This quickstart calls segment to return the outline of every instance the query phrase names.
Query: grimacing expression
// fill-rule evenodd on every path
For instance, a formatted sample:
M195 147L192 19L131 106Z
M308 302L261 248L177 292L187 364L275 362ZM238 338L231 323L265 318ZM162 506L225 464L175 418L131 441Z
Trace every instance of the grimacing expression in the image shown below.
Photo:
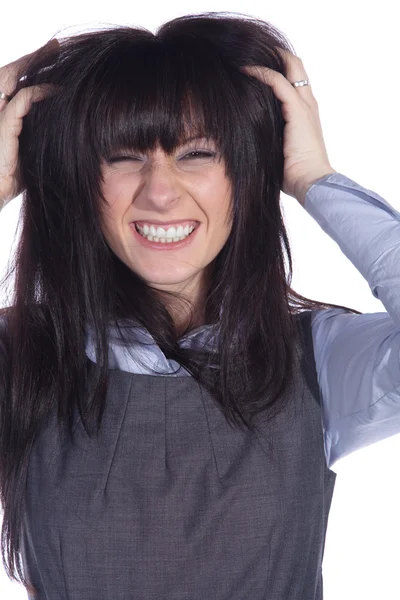
M214 260L225 244L231 231L231 185L225 173L225 165L213 141L202 138L196 138L182 144L170 157L158 146L155 152L142 153L124 150L117 152L107 161L102 160L101 169L103 179L102 190L107 203L102 215L102 229L109 247L128 267L146 280L149 285L159 289L177 290L188 284L192 289L200 284L202 271ZM154 234L154 230L142 229L145 225L164 228L157 232L169 238L174 235L173 229L167 229L176 221L180 221L183 228L191 221L195 228L185 240L177 244L158 241L152 245L137 232L135 224L138 220L142 233ZM184 236L188 233L187 227L183 231ZM174 233L182 235L181 229Z

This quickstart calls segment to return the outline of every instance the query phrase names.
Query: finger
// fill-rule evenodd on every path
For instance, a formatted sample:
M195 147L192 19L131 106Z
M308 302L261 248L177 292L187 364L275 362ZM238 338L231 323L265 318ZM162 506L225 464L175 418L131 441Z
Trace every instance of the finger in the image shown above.
M307 73L301 58L282 48L277 48L284 60L286 65L286 77L291 84L297 81L307 80L309 81L309 77ZM317 106L317 102L312 90L310 81L307 85L294 87L297 94L311 106L314 108Z
M284 75L272 69L258 65L256 66L251 66L241 67L240 70L244 71L251 76L255 76L258 80L272 88L275 95L282 103L292 103L298 101L299 97L295 89L286 78Z
M317 103L310 86L293 87L292 82L309 79L301 61L298 57L292 55L286 58L287 70L286 76L279 72L269 68L260 65L240 67L240 70L244 71L250 75L254 76L262 82L270 86L278 99L282 102L295 106L300 99L314 108Z
M7 104L5 109L0 114L0 121L1 129L7 132L7 140L3 140L7 143L10 139L13 145L13 138L15 142L22 130L23 122L23 118L29 111L33 103L43 99L49 95L55 93L55 89L46 89L57 87L49 84L29 87L19 90L12 100Z
M21 70L33 57L35 55L41 52L45 53L45 66L53 62L55 55L59 52L60 44L56 38L54 38L48 43L36 50L23 56L0 68L0 91L2 91L9 96L16 87ZM0 105L2 105L8 100L4 99L0 99Z
M290 51L275 45L275 49L280 54L284 61L286 66L286 78L289 82L291 84L298 81L306 80L310 80L301 59ZM308 85L292 87L296 92L298 97L302 98L304 100L310 105L314 107L317 103L312 91L310 82ZM267 69L267 67L259 66L260 69ZM275 72L271 69L267 70Z
M7 111L7 115L13 114L18 118L25 116L31 107L32 103L39 101L56 94L61 90L61 86L54 84L39 84L41 85L32 86L20 89L17 93L9 102L4 102L0 107L0 114Z

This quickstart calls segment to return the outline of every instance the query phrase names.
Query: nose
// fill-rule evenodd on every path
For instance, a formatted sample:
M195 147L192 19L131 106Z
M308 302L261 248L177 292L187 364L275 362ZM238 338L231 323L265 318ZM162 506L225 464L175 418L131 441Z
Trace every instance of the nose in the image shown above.
M170 212L170 208L181 196L181 191L179 182L173 168L170 164L157 162L145 169L140 187L140 192L137 196L135 204L138 208L142 207L157 212Z

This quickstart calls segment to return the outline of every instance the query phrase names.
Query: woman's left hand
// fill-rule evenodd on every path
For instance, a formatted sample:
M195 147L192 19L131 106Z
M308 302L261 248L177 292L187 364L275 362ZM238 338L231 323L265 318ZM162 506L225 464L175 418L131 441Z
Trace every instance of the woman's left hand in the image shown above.
M282 114L285 121L283 146L284 160L284 175L282 189L284 193L295 198L304 206L305 195L312 184L326 175L337 172L330 165L324 141L317 102L309 85L296 87L292 86L292 82L309 79L300 58L285 50L278 48L287 64L287 78L282 74L272 69L261 66L248 66L240 67L241 71L254 76L262 82L270 86L276 96L282 103Z

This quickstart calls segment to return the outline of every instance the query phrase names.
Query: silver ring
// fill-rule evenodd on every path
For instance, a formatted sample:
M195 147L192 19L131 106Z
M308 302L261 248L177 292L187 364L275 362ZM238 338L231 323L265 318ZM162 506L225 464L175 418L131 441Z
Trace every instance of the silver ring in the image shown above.
M11 97L12 96L7 95L3 92L0 91L0 99L3 99L7 101L10 101Z
M310 85L310 84L309 80L300 80L302 81L297 81L292 83L292 86L296 87L300 87L308 85Z

